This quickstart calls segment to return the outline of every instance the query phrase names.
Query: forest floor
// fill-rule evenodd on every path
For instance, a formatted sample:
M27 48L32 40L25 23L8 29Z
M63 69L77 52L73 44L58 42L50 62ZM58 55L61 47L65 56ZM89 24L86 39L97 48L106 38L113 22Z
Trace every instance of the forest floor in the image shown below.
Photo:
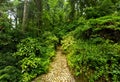
M55 58L54 59L50 66L50 69L48 73L46 74L44 74L38 77L34 80L31 82L75 82L75 80L73 76L72 76L68 66L67 63L66 57L62 52L60 45L57 49Z

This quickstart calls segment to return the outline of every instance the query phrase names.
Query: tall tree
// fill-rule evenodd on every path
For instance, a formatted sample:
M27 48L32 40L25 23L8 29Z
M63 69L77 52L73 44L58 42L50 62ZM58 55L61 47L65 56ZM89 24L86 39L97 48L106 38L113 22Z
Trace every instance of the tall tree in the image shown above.
M42 5L43 1L44 0L34 0L35 3L38 10L38 17L39 15L38 19L37 23L38 21L38 26L42 26L42 19L43 7L43 3Z
M23 16L22 27L22 31L25 31L26 27L27 14L27 8L28 0L24 0L24 7Z

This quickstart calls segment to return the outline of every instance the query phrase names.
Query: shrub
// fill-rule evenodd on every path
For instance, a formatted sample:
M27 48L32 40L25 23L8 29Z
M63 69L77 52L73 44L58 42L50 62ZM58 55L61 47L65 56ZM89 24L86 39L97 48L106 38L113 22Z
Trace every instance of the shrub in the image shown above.
M50 46L47 46L49 44L44 44L46 43L46 41L43 43L39 43L41 42L37 39L31 38L27 38L25 39L24 39L20 42L22 43L19 43L17 47L18 49L19 50L15 53L14 54L13 56L17 59L18 59L18 63L17 64L20 69L22 74L21 76L22 80L20 81L24 82L28 82L32 79L36 77L36 76L47 72L48 71L48 67L50 62L50 59L54 56L55 52L54 47L50 47L53 46L55 46L50 44L49 45ZM51 41L53 40L52 38ZM42 45L47 45L45 46Z
M19 71L16 67L12 66L6 66L6 67L0 70L0 82L16 82L20 80L21 79L20 76L21 72L20 74L20 69Z
M74 71L75 76L80 76L85 75L84 77L89 81L91 82L96 81L100 79L102 79L106 81L115 81L115 82L120 80L119 75L120 75L120 71L118 70L120 70L119 65L120 67L119 60L120 60L119 51L120 46L117 44L110 44L109 41L105 41L103 40L104 43L102 44L94 44L90 42L92 41L87 41L87 42L79 40L76 43L71 45L70 48L67 48L67 51L71 51L67 53L68 64Z
M70 33L63 37L62 46L67 55L68 64L72 70L75 76L83 77L86 80L90 82L103 81L112 82L116 82L120 81L120 66L119 62L120 58L120 50L119 39L117 38L120 34L119 27L119 16L105 16L103 17L102 17L95 19L86 20L85 24L80 25L74 30L70 32Z

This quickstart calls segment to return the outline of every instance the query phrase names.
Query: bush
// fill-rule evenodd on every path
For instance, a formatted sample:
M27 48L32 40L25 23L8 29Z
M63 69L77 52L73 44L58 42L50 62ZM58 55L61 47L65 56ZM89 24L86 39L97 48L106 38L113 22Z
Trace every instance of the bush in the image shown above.
M104 79L106 81L115 81L115 82L120 80L119 75L120 75L120 71L118 70L120 70L119 66L120 66L119 62L120 58L119 53L120 46L117 44L110 44L109 41L104 41L103 39L104 44L92 44L96 42L91 43L91 41L87 41L87 42L79 40L76 43L71 45L70 48L67 48L67 51L71 51L67 53L68 64L74 71L75 76L80 76L85 75L85 78L91 82L96 81L100 79Z
M70 33L63 37L62 44L62 46L67 55L68 64L76 77L83 77L85 81L94 82L99 81L112 82L116 82L120 81L120 66L119 62L120 58L120 50L119 39L116 38L120 35L118 20L119 22L119 16L105 16L103 17L102 17L95 19L86 20L85 24L83 23L77 27L76 28L76 29L70 32ZM116 35L117 33L117 37Z
M12 66L6 66L6 67L0 70L0 82L16 82L20 80L21 79L20 76L21 75L20 70L19 71L16 67Z
M85 8L85 17L86 19L97 18L104 16L110 15L111 14L115 12L116 10L114 3L113 4L112 0L103 0L102 3L96 6L90 7Z
M41 42L37 39L31 38L28 38L24 39L20 42L22 43L19 43L17 47L18 49L18 50L15 54L14 52L14 56L17 60L18 58L18 62L17 64L20 69L22 74L21 76L22 80L20 81L24 82L28 82L32 79L36 77L36 76L47 72L48 71L48 67L50 62L50 60L55 54L54 45L50 44L48 44L50 45L46 44L46 40L44 43L39 43ZM49 40L51 41L54 39ZM47 45L45 46L42 45Z

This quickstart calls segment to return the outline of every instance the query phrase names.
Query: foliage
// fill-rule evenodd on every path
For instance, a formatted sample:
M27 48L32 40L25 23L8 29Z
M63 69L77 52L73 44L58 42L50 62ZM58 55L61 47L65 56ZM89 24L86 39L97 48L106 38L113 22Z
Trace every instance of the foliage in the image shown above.
M69 66L75 71L73 72L75 75L76 76L80 76L85 75L84 78L85 78L91 82L96 81L101 79L107 81L113 81L115 82L120 80L119 75L120 75L119 60L120 60L119 51L120 46L117 44L113 44L109 43L109 40L104 41L106 40L98 39L96 37L97 40L84 41L80 40L76 40L70 39L74 41L74 44L72 44L68 47L68 43L66 47L65 43L66 44L64 40L63 43L63 47L66 51L67 49L67 55L68 53L67 57ZM70 42L72 43L72 41ZM99 40L99 44L98 42Z
M82 23L82 21L78 23L80 23L80 24L77 28L69 33L65 36L63 38L62 42L62 46L64 50L67 55L68 64L73 71L74 75L78 77L83 77L85 81L94 82L99 81L116 82L120 80L119 76L120 74L120 70L119 66L120 66L119 62L120 58L119 53L120 55L119 48L120 50L119 39L118 40L116 36L119 36L119 19L120 17L118 16L113 16L109 15L111 16L106 16L95 19L85 20L83 20L87 22Z
M120 34L119 23L120 25L119 21L120 17L115 15L107 15L109 16L105 16L98 18L94 19L84 20L86 21L77 27L79 28L76 28L73 32L74 37L78 39L82 38L87 39L99 37L106 39L107 39L111 40L115 42L119 42L119 38L118 37Z
M48 71L48 67L50 62L50 60L54 55L54 47L50 47L53 45L45 46L43 48L43 45L49 45L45 43L44 44L39 42L39 40L31 38L25 38L27 39L23 39L19 45L17 46L18 50L15 54L14 52L14 56L17 60L18 58L18 62L17 64L21 70L22 74L22 82L28 82L33 78L34 78L38 75L45 73Z
M47 73L49 66L50 62L55 55L55 50L57 45L60 44L62 39L62 46L64 50L68 57L68 63L70 67L74 70L76 76L82 75L88 80L92 82L100 80L116 82L120 80L119 75L120 75L119 68L119 56L120 26L120 4L119 6L120 0L0 0L0 10L1 8L0 15L0 82L27 82L34 78L40 74ZM26 13L22 13L25 11L24 6L26 6ZM25 28L21 27L24 23ZM23 20L23 19L26 19L25 24ZM26 4L23 3L27 1Z
M115 12L116 11L115 6L111 0L103 0L103 2L99 5L92 7L93 6L89 7L86 7L85 10L85 16L87 19L94 18L98 18L104 16L109 15Z
M2 82L6 82L10 81L15 82L28 82L32 79L36 77L36 76L47 72L49 67L48 67L51 60L55 54L55 49L57 42L58 44L58 39L55 35L50 32L45 32L41 35L41 38L35 38L37 39L30 38L30 36L33 37L37 36L33 34L29 31L26 33L24 33L17 28L13 28L11 22L12 21L8 19L6 15L2 15L2 17L0 17L0 52L0 81ZM7 21L9 22L6 22ZM29 38L26 38L27 37ZM27 39L24 39L25 38Z
M102 12L102 16L107 15L113 13L115 9L114 8L114 3L113 5L112 0L104 0L101 5L100 7L100 11L105 10Z
M3 82L9 82L7 81L12 82L16 82L22 78L18 78L20 77L20 69L19 71L16 67L12 66L6 66L6 67L0 70L0 81Z

